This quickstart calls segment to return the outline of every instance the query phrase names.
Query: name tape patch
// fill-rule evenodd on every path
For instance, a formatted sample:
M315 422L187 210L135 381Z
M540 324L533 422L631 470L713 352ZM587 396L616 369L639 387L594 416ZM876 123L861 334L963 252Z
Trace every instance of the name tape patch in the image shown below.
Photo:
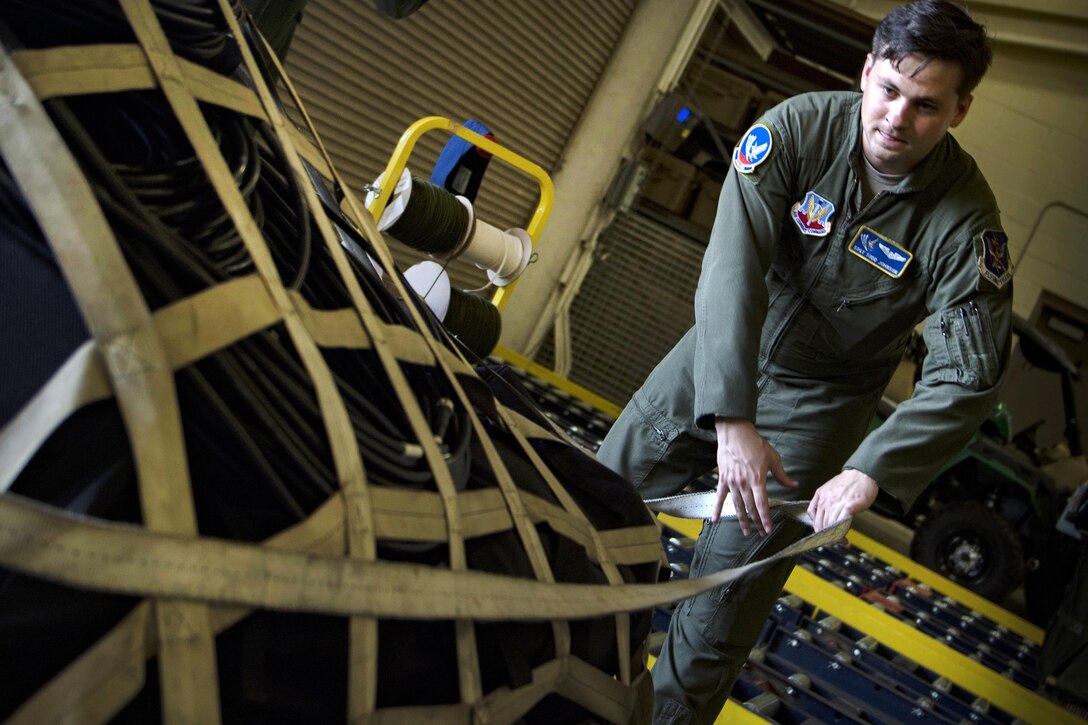
M871 229L863 226L856 233L849 247L850 251L857 256L893 278L897 278L901 276L909 264L913 256L909 251Z
M772 137L768 128L762 124L756 124L750 128L734 149L733 156L733 164L739 173L749 174L769 157L772 146Z

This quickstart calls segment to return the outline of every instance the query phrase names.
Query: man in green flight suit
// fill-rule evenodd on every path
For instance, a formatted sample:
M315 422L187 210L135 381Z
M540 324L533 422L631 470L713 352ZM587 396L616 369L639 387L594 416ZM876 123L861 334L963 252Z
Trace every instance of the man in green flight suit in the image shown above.
M995 200L976 164L947 131L962 122L992 57L985 31L960 7L946 0L920 0L892 11L879 25L861 77L861 91L798 95L765 113L735 147L695 294L696 323L647 378L605 439L598 458L633 482L645 499L671 495L717 465L717 503L697 542L692 577L762 558L803 536L804 526L768 506L768 498L812 499L808 511L817 530L868 508L880 497L890 506L906 509L941 465L965 444L992 406L1010 354L1011 266ZM653 671L656 723L713 723L794 563L782 560L739 582L680 603ZM881 427L866 437L869 420L917 325L923 321L928 352L916 390ZM738 519L718 521L725 498L730 497Z

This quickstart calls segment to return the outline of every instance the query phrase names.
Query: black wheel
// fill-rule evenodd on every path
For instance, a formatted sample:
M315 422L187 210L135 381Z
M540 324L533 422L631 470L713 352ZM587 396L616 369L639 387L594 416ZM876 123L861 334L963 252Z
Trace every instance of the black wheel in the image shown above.
M953 502L933 511L916 531L911 543L911 557L916 561L982 596L999 603L1023 582L1025 570L1022 544L1019 536L1009 523L996 512L980 503L970 502Z

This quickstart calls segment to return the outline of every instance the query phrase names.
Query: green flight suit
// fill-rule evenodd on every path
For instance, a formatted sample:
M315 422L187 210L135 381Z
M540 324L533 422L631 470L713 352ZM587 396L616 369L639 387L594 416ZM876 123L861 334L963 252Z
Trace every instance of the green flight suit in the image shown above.
M787 473L802 485L795 491L768 479L769 497L802 500L846 467L861 470L879 482L882 500L905 510L943 464L965 444L992 407L1009 357L1011 317L1011 267L994 197L974 161L949 134L896 188L880 193L862 208L860 93L836 92L799 95L768 111L735 149L733 166L725 181L695 297L696 323L635 393L602 445L598 458L631 480L645 498L671 495L716 466L714 419L718 416L747 418L779 452ZM764 569L746 580L683 602L677 609L654 671L656 723L713 723L794 562L784 562ZM805 533L799 523L776 516L771 535L743 537L735 521L703 525L691 571L693 576L741 564L787 546ZM928 352L914 396L868 437L866 429L885 387L902 358L912 329L923 321Z

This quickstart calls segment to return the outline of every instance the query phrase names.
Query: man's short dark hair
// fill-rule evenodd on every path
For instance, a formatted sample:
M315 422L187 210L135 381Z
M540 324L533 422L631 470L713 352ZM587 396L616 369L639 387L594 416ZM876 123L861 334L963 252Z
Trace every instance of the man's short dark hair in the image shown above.
M911 53L920 55L928 60L937 59L958 64L962 68L963 77L957 92L962 99L975 89L989 67L992 59L992 50L984 26L974 21L965 8L948 0L918 0L893 10L882 20L874 35L872 52L875 59L888 59L896 67L903 58Z

